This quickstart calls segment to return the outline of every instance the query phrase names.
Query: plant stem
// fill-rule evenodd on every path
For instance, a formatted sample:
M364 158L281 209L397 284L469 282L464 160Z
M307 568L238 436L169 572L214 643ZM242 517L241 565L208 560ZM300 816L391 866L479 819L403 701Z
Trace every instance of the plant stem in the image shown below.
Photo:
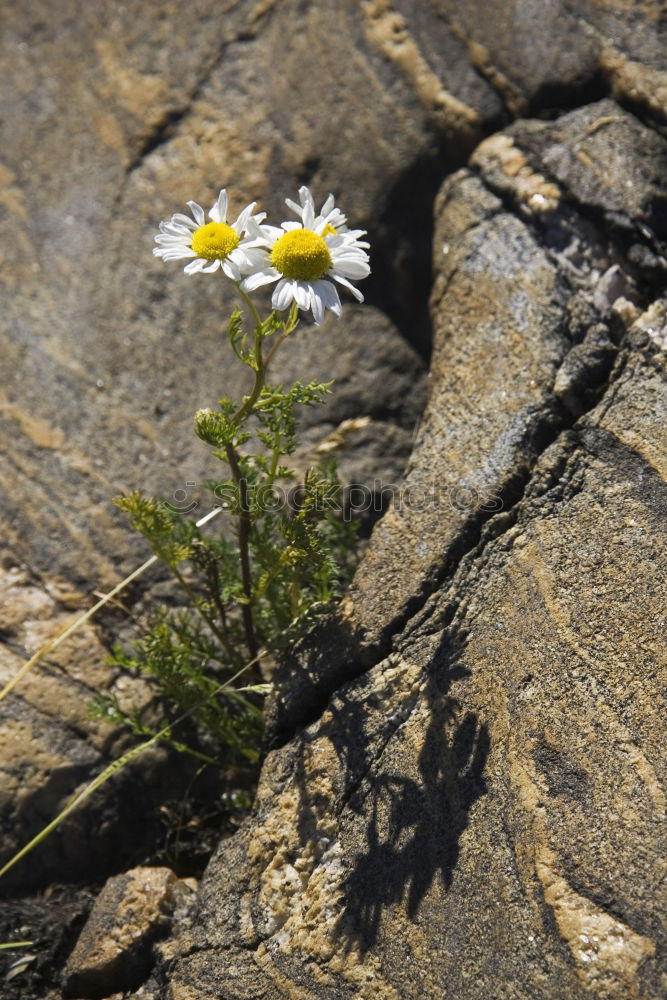
M266 370L273 356L284 341L294 330L298 324L299 320L298 311L298 307L295 304L291 309L282 332L276 337L271 346L264 359L264 369Z
M228 651L230 649L226 635L217 626L215 620L204 611L202 600L198 597L192 589L183 575L175 565L172 570L179 584L191 601L193 606L221 643Z
M276 477L278 466L282 453L280 449L281 441L281 437L280 433L277 433L275 442L272 453L271 464L267 476L269 485L272 485Z
M241 606L246 642L250 656L256 658L258 651L258 645L255 633L252 609L253 593L249 546L250 535L252 527L248 505L247 483L242 473L238 454L232 443L225 445L225 451L235 484L239 492L240 513L238 534L241 572L244 600ZM284 339L298 324L298 309L293 305L282 332L277 338L264 359L262 348L262 334L263 324L255 305L241 287L240 283L236 283L237 291L251 312L255 323L254 332L254 362L255 380L251 391L232 418L234 425L239 426L251 415L264 387L268 362Z
M258 647L254 629L252 609L252 581L249 550L249 541L251 524L248 503L247 485L241 471L237 453L232 444L226 444L225 450L234 481L239 491L240 514L239 519L239 531L238 535L242 582L244 598L241 608L246 642L250 656L254 659L257 655Z
M231 663L238 667L238 662L237 654L229 638L229 631L226 610L220 596L220 583L218 570L215 561L211 560L207 567L207 572L211 593L222 624L222 631L224 639L223 645Z

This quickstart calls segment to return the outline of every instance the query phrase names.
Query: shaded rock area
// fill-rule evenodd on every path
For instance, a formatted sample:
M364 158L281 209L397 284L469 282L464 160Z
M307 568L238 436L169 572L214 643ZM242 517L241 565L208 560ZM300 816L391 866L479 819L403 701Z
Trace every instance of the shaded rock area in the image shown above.
M10 997L144 997L148 1000L295 1000L483 998L653 1000L664 995L664 720L665 456L667 333L667 84L664 5L656 0L524 0L513 3L442 0L161 0L147 5L40 1L22 6L0 2L4 106L0 182L2 285L0 686L12 678L29 655L147 555L109 499L135 486L169 497L185 489L204 514L202 484L214 466L190 430L193 410L242 391L221 335L233 301L222 281L188 277L150 257L156 223L193 198L208 206L224 184L238 209L254 198L275 215L300 183L337 195L354 224L368 228L374 255L364 304L288 340L275 365L275 379L336 378L337 390L322 410L307 413L302 460L335 453L346 481L363 484L377 523L343 607L292 652L268 712L269 746L253 816L216 853L203 880L194 924L189 903L166 938L173 876L164 868L131 936L123 902L139 869L107 882L59 985L47 962L62 968L92 900L88 888L16 901L16 926L0 911L8 941L30 932L42 951L4 983ZM165 588L153 574L29 674L0 706L0 825L4 860L128 745L118 731L87 718L87 700L100 689L139 703L147 693L106 665L107 647ZM96 885L155 854L164 836L159 804L186 796L194 771L161 750L115 779L3 881L0 891L24 895L60 881ZM33 919L40 906L64 927L47 942L49 922ZM221 788L203 782L200 797L214 803Z

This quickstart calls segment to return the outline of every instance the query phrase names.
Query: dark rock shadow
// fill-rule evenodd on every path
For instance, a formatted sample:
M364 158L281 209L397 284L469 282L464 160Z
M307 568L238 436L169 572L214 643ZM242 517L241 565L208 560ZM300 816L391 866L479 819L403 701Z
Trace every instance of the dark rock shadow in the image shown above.
M423 745L417 761L419 781L400 773L384 773L377 778L362 806L369 815L366 831L366 848L356 858L346 884L346 915L356 940L363 952L373 948L377 941L383 909L391 904L404 903L410 918L414 920L425 896L435 879L440 879L444 890L449 890L459 854L460 837L467 825L471 806L487 791L483 774L490 747L488 729L473 712L467 711L449 692L453 682L470 674L458 661L463 640L445 640L428 668L428 680L425 694L429 708L429 721Z

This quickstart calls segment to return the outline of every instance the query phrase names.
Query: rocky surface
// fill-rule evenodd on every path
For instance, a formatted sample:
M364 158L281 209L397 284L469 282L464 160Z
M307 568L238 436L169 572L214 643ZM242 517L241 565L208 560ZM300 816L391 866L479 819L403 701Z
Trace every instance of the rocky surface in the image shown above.
M375 163L357 164L355 178L346 178L349 161L334 163L322 177L309 164L322 139L287 99L300 72L315 72L317 24L297 34L298 5L274 15L272 3L228 2L224 4L78 5L5 6L1 62L11 82L3 115L5 141L0 172L3 244L12 250L0 270L6 293L2 317L1 462L3 535L0 545L13 612L1 623L3 684L43 642L147 556L110 501L118 492L139 487L171 498L180 491L203 504L201 484L214 470L205 448L191 433L194 410L243 391L220 335L232 303L223 282L193 280L150 256L156 224L193 197L207 204L225 183L237 207L255 197L282 214L282 202L306 176L321 194L331 185L363 225L382 200L386 178ZM302 332L276 357L275 378L338 378L340 391L310 427L306 446L337 454L343 472L353 478L394 480L402 473L423 399L424 364L383 312L370 307L348 311L344 322ZM90 695L116 682L104 665L105 647L88 632L95 648L86 671L70 643L56 662L27 680L2 707L4 740L1 765L9 790L2 816L4 860L26 841L118 752L119 745L85 717ZM15 877L40 885L52 872L70 878L103 877L122 861L103 835L86 852L69 831L44 847L40 861ZM319 68L321 115L361 91L362 68L340 82L331 63L328 88ZM393 170L397 174L411 144L425 149L432 134L427 122L406 114ZM259 72L287 28L297 39L292 59L270 79ZM130 814L155 799L142 785L143 763L137 772L139 797L108 795L110 813ZM458 66L484 114L493 115L496 98L465 64L461 49ZM85 831L107 812L101 798L74 827ZM397 74L398 94L385 110L385 129L409 89ZM20 576L32 582L28 597L13 585ZM160 821L153 815L143 828L152 839ZM356 26L350 17L347 36L338 37L341 54ZM135 603L146 584L124 598ZM276 115L267 117L268 101L275 101ZM141 836L132 845L141 857ZM117 617L106 634L113 640ZM350 137L337 149L350 151Z
M664 837L659 665L662 653L664 567L656 571L664 514L664 435L665 357L639 328L627 344L628 355L601 404L543 453L522 502L490 524L479 545L463 560L449 587L428 603L385 660L334 696L319 720L266 761L255 822L221 850L209 869L202 895L202 926L171 973L167 997L267 998L272 996L363 997L659 997L662 993L660 955Z
M666 148L665 16L659 0L530 0L509 4L428 0L211 0L52 5L45 0L23 8L0 2L5 93L0 180L3 387L0 391L2 558L1 682L12 677L26 656L145 555L109 502L115 492L137 486L168 496L202 482L211 466L190 432L192 411L236 391L219 332L232 301L219 281L186 277L149 256L156 223L193 198L205 204L226 184L237 207L257 198L272 212L303 181L321 197L332 189L374 245L366 305L286 343L276 377L336 377L340 390L306 428L307 452L336 452L345 475L375 488L378 511L391 508L375 530L342 613L321 627L285 667L289 683L270 708L271 740L254 820L221 848L205 879L198 928L161 946L161 967L136 995L194 999L393 997L658 998L666 988L661 978L659 711L664 519ZM117 733L84 717L89 693L118 683L103 661L121 616L85 630L2 702L3 856L19 846L122 748ZM100 880L142 856L170 762L160 754L77 816L3 886L11 892L63 878ZM423 399L423 363L434 334L426 411L413 441Z
M428 406L405 480L402 502L381 522L348 601L369 642L381 648L383 639L410 610L424 588L434 589L488 516L511 504L524 486L532 464L548 442L587 408L606 381L625 322L635 313L625 314L620 300L640 302L667 278L664 256L666 141L610 101L601 101L552 122L523 121L484 141L472 156L470 169L451 176L437 201L434 247L436 270L432 299L435 337Z
M68 960L63 979L65 997L107 997L109 993L135 989L141 985L151 966L151 946L159 936L164 936L173 921L176 926L185 922L196 888L195 880L179 880L169 868L139 867L107 881L97 898L87 921Z
M549 122L523 121L479 145L470 166L447 180L437 201L433 308L435 336L428 404L406 475L404 495L376 528L345 607L349 632L371 666L337 688L307 727L270 754L263 770L255 817L211 862L201 892L200 925L166 973L165 998L388 997L658 998L663 993L664 761L659 738L664 682L664 558L667 301L654 299L656 252L666 234L662 223L666 142L612 102L602 101Z

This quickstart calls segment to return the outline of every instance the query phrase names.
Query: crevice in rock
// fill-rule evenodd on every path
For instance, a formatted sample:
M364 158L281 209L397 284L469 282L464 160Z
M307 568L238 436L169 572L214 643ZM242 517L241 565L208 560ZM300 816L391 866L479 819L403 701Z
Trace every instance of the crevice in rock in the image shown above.
M460 143L454 152L451 144L441 139L433 151L418 158L398 177L386 196L381 213L369 227L369 239L373 248L373 270L365 285L364 292L366 303L382 310L427 363L430 357L432 340L432 327L428 305L433 280L432 251L434 225L433 206L438 190L447 176L464 165L477 142ZM488 124L479 140L497 129L499 121Z
M481 141L509 124L513 118L504 107L499 114L482 122L476 135L452 129L448 135L433 131L431 148L414 159L394 181L382 202L381 209L369 225L369 237L373 250L373 270L364 287L365 298L368 303L383 311L427 363L430 359L432 336L429 302L433 281L432 249L434 226L433 207L438 191L448 176L466 165L472 152Z
M555 82L543 84L527 102L525 113L520 118L556 119L564 114L611 96L610 88L601 70L598 66L590 75L567 84Z
M500 513L482 511L467 522L441 559L438 569L422 582L419 590L405 607L387 626L381 639L375 646L366 648L361 656L342 663L331 683L318 689L310 701L290 724L274 732L271 747L281 746L289 741L298 727L310 725L319 718L329 702L342 685L356 680L377 665L391 653L395 638L408 628L422 624L425 619L416 620L427 607L431 598L451 582L463 561L472 554L478 559L488 544L510 530L515 524L521 504L532 485L535 468L544 454L561 436L571 434L580 419L597 406L613 383L619 378L624 369L623 336L619 340L615 366L611 363L597 372L595 382L586 386L586 393L581 392L576 412L568 409L553 396L548 409L535 413L535 425L526 445L532 453L526 465L515 472L498 490L503 506ZM438 623L439 628L447 627L456 613L456 601ZM567 455L581 444L577 433L567 443ZM558 468L562 471L565 467L566 455L561 455ZM552 488L555 481L552 475L550 485L544 488Z
M126 168L126 176L130 175L143 164L144 160L153 152L172 138L181 122L186 118L200 89L199 84L189 97L187 103L164 113L163 117L145 138Z
M271 13L271 5L259 12L248 26L240 28L235 37L225 39L205 65L192 88L180 105L165 112L160 120L145 138L126 167L126 179L141 166L146 158L175 135L180 125L189 115L195 102L199 99L214 73L221 63L227 50L234 44L245 44L255 40L260 25Z

